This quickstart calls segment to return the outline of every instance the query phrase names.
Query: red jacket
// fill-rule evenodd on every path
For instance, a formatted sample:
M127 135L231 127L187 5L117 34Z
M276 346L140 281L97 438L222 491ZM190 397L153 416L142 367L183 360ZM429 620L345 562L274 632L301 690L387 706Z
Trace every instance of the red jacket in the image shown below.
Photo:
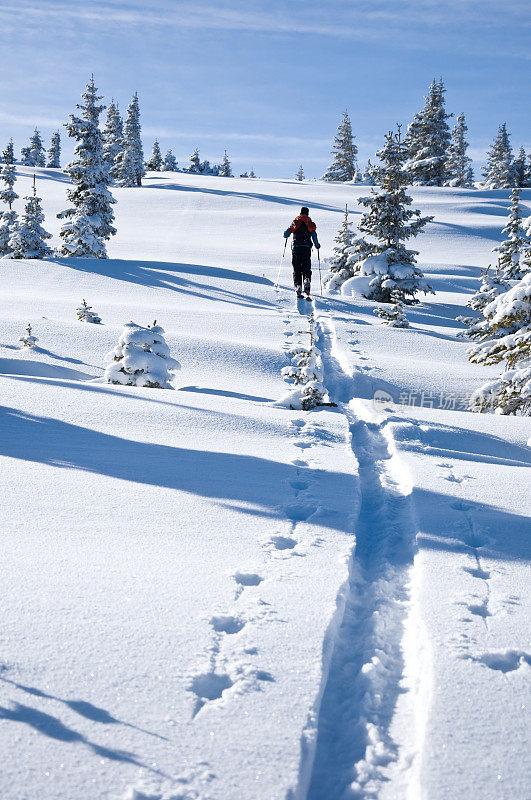
M310 233L316 231L316 225L311 219L308 215L304 215L300 214L293 221L292 225L288 229L289 233L293 233L304 223Z

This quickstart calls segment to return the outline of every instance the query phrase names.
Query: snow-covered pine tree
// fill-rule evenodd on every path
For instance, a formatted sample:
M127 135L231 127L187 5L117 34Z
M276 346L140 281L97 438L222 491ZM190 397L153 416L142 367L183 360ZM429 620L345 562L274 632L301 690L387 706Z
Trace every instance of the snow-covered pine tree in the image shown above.
M354 271L363 276L373 276L363 291L364 296L379 302L390 302L392 292L395 288L405 303L417 302L415 296L418 292L434 293L416 264L415 257L419 252L406 249L404 242L416 236L433 217L420 217L420 211L411 209L412 198L406 194L407 176L403 168L406 154L399 124L397 133L389 132L385 137L386 143L378 155L384 166L380 192L372 188L371 196L357 200L368 209L362 216L359 225L360 232L376 239L375 243L365 243L371 254L355 266Z
M316 406L324 404L328 399L327 393L322 381L324 373L321 352L316 346L314 340L314 317L313 312L308 319L309 329L306 333L311 337L309 347L301 345L292 348L288 353L291 364L281 369L281 373L285 381L294 384L296 388L278 401L278 405L295 409L310 410Z
M451 142L448 148L445 168L446 170L446 185L456 187L469 187L473 186L473 171L471 165L471 160L466 154L469 145L466 136L468 129L465 120L465 115L462 113L457 116L456 122L451 135Z
M525 149L521 146L518 153L513 162L514 182L516 187L523 188L527 188L527 163Z
M126 120L123 127L124 134L122 139L120 152L116 155L112 174L121 187L142 186L142 178L145 174L143 149L141 137L140 111L139 107L138 94L135 93L128 108Z
M58 131L53 133L51 139L50 146L47 153L47 161L46 166L50 168L60 168L60 157L61 149L60 138L60 134Z
M162 169L164 171L171 171L173 172L177 171L177 161L171 149L167 151L167 152L164 158Z
M119 340L117 347L106 356L108 363L104 377L109 383L153 388L173 389L171 383L175 372L180 369L180 363L170 356L169 348L163 336L164 329L156 324L156 320L153 326L143 327L131 322L126 324Z
M199 174L201 171L201 164L199 154L199 150L196 148L193 152L190 157L190 165L186 171L190 173Z
M233 177L231 166L226 149L225 151L219 169L219 176L224 177Z
M248 174L248 177L253 179L256 178L256 173L255 175L254 171L252 167Z
M369 250L363 239L358 239L357 235L352 229L352 224L349 218L348 206L346 204L343 220L334 240L333 255L325 263L328 271L323 277L323 284L328 292L334 292L349 278L355 274L355 264L362 258L368 254Z
M300 164L295 176L295 177L297 181L301 182L303 181L305 177L304 173L303 166L304 165Z
M21 148L21 152L20 159L22 166L34 166L32 161L30 147L26 146Z
M146 169L153 171L161 171L163 161L159 143L157 139L154 142L152 152L150 159L146 163Z
M0 201L4 202L8 206L8 210L0 213L0 256L10 253L9 241L16 230L18 223L18 214L13 208L13 203L19 196L13 189L16 179L16 171L14 163L14 149L12 139L6 147L3 153L3 165L0 175L0 179L5 184L5 188L0 191Z
M45 152L41 136L39 131L36 128L30 140L30 155L33 166L41 167L45 167Z
M354 138L350 119L347 111L345 111L334 140L331 153L333 158L332 162L323 176L323 180L345 182L353 180L357 172L357 159L358 149L354 142Z
M510 136L507 131L505 122L499 127L498 132L490 149L487 154L487 164L482 174L485 179L483 184L487 189L506 188L511 188L515 181L512 150L510 143Z
M81 305L76 309L77 319L83 322L96 324L101 323L101 318L93 311L91 306L89 306L83 298Z
M391 292L391 307L388 308L381 306L373 311L381 319L383 323L391 327L404 328L409 327L409 323L404 312L403 304L400 292L395 289Z
M506 362L507 370L497 379L487 382L472 395L470 403L471 410L481 412L492 410L500 414L512 414L531 415L531 270L508 291L498 296L484 309L483 314L490 330L494 333L494 337L487 339L469 350L469 359L474 363L489 365Z
M362 177L360 182L364 184L373 186L380 185L382 177L382 168L373 164L372 163L370 157L363 172Z
M467 306L477 312L480 312L499 295L507 291L511 287L508 281L501 279L498 268L491 275L491 264L481 271L481 282L479 287L475 293L467 302ZM481 317L472 317L458 316L456 320L467 326L467 330L460 332L458 336L474 339L480 339L484 337L485 320Z
M434 80L430 86L423 110L415 115L414 120L409 126L405 142L408 152L408 159L404 167L410 176L410 182L419 185L443 186L446 180L446 165L447 153L450 140L450 130L446 121L452 114L446 114L444 100L445 88L442 78L438 82Z
M12 233L8 243L13 258L19 259L42 259L52 255L52 251L45 241L52 238L51 234L44 230L41 224L44 220L44 216L41 206L41 198L37 197L35 175L33 181L33 194L25 197L26 202L25 209L20 222Z
M36 344L39 339L32 334L32 330L31 323L28 323L26 330L26 332L23 336L19 338L19 341L22 342L24 347L33 348Z
M200 162L199 169L200 174L210 175L215 174L219 174L219 169L215 164L213 168L208 160L203 160L205 161Z
M103 158L110 174L113 178L117 177L116 170L117 166L116 159L122 149L123 135L123 121L119 111L118 104L112 99L107 110L106 121L102 136L103 140Z
M109 181L108 167L104 160L102 134L98 126L99 117L104 107L96 104L100 99L92 77L82 97L84 103L76 105L81 111L81 117L71 116L65 126L69 134L78 141L74 151L74 159L66 168L74 187L67 191L67 196L74 206L58 214L59 218L67 220L61 230L62 247L58 250L60 255L71 256L106 258L105 241L115 234L117 230L111 225L115 217L111 206L116 202L108 189Z
M507 235L503 242L492 250L498 254L498 265L501 278L505 280L517 280L523 277L526 269L521 260L525 250L529 245L529 241L524 231L522 223L522 208L520 204L520 188L513 188L511 195L511 203L507 225L502 229L502 233Z

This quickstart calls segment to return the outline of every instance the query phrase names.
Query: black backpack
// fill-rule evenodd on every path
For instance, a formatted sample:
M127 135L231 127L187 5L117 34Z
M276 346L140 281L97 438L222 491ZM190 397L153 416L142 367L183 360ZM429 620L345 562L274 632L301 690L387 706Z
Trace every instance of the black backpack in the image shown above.
M302 222L293 235L293 246L304 246L311 247L312 243L311 234L304 222Z

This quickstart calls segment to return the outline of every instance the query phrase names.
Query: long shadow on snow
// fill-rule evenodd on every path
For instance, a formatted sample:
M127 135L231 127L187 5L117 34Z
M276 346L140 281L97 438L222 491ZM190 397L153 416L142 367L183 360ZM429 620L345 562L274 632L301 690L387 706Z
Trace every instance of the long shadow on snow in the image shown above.
M179 387L179 392L188 392L219 396L228 397L254 402L272 402L274 398L268 398L257 396L226 390L194 386Z
M227 190L177 184L150 184L148 188L171 190L232 197L254 200L258 200L285 205L301 206L301 199L276 195L270 195L261 193L245 192L240 192L233 190ZM320 203L312 202L311 207L315 209L330 211L334 211L344 213L343 207ZM353 214L362 212L353 210Z
M286 486L299 477L300 467L254 456L245 456L228 453L203 451L139 442L106 434L51 418L35 416L14 408L0 407L0 454L13 458L50 465L62 469L77 469L122 480L172 489L221 501L234 501L254 507L238 506L239 510L249 514L282 519L286 516L284 509L279 506L279 487ZM324 491L347 497L352 493L352 475L307 468L305 474L317 481ZM319 525L349 532L341 515L328 514L325 518L319 518Z
M183 263L113 259L83 259L57 258L56 262L72 269L97 274L114 279L156 288L163 288L204 299L208 299L253 308L273 308L275 304L257 297L221 288L215 284L208 284L180 277L178 273L207 276L216 279L224 279L272 286L270 279L230 269Z
M5 677L0 676L0 681L9 684L22 691L33 696L55 701L66 706L81 716L91 721L103 724L116 724L125 726L154 737L165 741L169 741L167 737L148 731L133 724L125 722L114 717L106 710L87 701L79 700L67 700L43 691L35 687L22 684Z
M165 775L162 772L138 760L136 756L130 752L104 747L93 742L72 728L67 727L59 718L24 704L13 702L11 708L0 706L0 720L23 723L39 733L59 742L84 744L97 756L120 762L127 763L160 775Z

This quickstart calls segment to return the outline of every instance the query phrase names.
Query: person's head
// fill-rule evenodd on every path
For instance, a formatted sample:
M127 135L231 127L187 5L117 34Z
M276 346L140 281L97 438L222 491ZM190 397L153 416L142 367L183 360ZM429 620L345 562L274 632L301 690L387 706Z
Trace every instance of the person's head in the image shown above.
M309 208L305 207L302 207L300 213L302 215L309 215Z

